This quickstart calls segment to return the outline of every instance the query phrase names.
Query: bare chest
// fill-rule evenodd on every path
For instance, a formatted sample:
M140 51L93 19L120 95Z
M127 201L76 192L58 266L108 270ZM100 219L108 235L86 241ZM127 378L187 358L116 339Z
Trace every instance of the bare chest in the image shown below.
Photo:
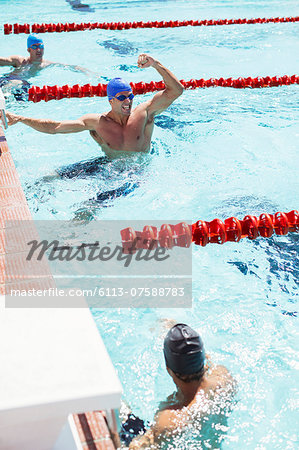
M102 147L113 150L122 151L146 151L150 143L149 139L151 134L148 129L147 117L146 113L140 114L135 114L133 112L125 125L121 125L111 120L107 119L104 123L100 124L98 133L101 137L102 141L101 143Z

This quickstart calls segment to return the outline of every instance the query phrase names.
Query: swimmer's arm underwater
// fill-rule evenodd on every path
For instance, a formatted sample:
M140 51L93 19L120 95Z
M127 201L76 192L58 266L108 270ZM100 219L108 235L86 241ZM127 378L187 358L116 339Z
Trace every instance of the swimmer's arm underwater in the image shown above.
M16 68L21 66L24 59L23 57L16 55L12 55L12 56L4 58L2 57L0 57L0 66L12 66Z
M83 73L87 75L99 78L99 74L94 72L90 70L77 65L73 65L69 64L59 63L48 61L47 60L48 65L46 66L50 67L52 67L51 66L64 68L69 70L69 69L75 72Z
M159 114L169 107L183 92L184 89L182 85L175 75L158 61L149 55L147 54L141 54L138 59L138 67L143 68L151 67L155 68L162 77L165 84L165 88L163 91L159 92L148 102L146 102L148 116L153 117Z
M35 119L22 116L16 115L7 111L6 114L9 126L13 125L19 122L29 126L37 131L49 134L59 134L74 133L89 130L89 131L94 130L99 120L99 114L88 114L83 116L76 120L56 121L45 119Z
M153 448L154 442L154 434L152 429L150 429L144 434L133 439L129 445L129 450L133 450L144 449Z

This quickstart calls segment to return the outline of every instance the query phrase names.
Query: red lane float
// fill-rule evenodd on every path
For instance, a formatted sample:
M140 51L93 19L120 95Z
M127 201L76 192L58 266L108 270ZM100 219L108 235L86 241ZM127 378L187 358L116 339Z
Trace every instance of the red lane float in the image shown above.
M163 224L159 230L155 227L145 226L143 231L136 231L131 227L121 230L122 244L124 253L134 253L139 249L153 249L157 247L172 248L175 246L184 247L190 247L191 242L204 247L209 243L223 244L226 242L239 242L242 238L255 239L259 236L267 238L271 237L274 232L278 235L285 235L289 232L299 232L299 213L296 209L287 213L277 212L274 214L262 214L258 217L250 215L245 216L243 220L231 217L223 221L216 219L210 222L199 220L194 224L190 225L183 222L175 225L167 224Z
M24 34L37 33L70 32L99 29L112 30L121 30L141 28L170 28L190 26L208 26L225 25L248 24L281 23L299 22L299 16L295 17L285 17L241 19L229 19L207 20L187 20L181 21L177 20L165 21L153 21L145 22L141 21L135 22L121 22L101 23L97 22L79 23L56 23L58 24L50 23L35 24L31 25L26 23L22 25L18 23L13 24L4 24L4 34L8 35L12 33L17 34L26 33Z
M258 77L254 78L250 77L244 78L241 77L237 79L230 78L226 79L222 78L216 79L212 78L207 80L201 79L198 80L192 79L188 81L180 80L185 89L190 89L214 87L228 87L240 89L245 88L257 88L272 87L286 85L299 84L299 76L295 75L289 76L285 75L281 77L276 76L272 77ZM28 100L36 103L42 101L58 100L66 98L77 98L98 96L103 97L107 95L107 84L99 84L95 86L87 84L82 86L78 85L71 86L65 85L61 87L57 86L43 86L43 88L32 86L29 90L29 96ZM162 90L166 87L163 81L155 82L151 81L150 83L138 82L140 83L130 83L134 94L142 94Z

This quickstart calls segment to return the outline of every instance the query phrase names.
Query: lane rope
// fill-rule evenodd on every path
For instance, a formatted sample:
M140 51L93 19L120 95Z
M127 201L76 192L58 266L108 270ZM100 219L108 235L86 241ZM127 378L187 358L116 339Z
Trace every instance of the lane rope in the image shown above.
M285 75L281 77L277 76L271 77L251 77L234 79L230 78L225 79L221 78L217 79L213 78L207 80L201 79L198 80L192 79L188 81L180 80L185 89L190 89L216 87L228 87L240 89L245 88L260 88L299 84L299 76L295 75L290 76ZM71 86L67 85L61 86L44 86L41 88L37 86L32 86L29 90L29 95L28 100L36 103L41 101L60 100L66 98L73 98L92 97L96 96L103 97L107 96L107 84L99 84L95 86L88 84L82 86L78 85ZM157 91L165 89L165 85L163 81L156 82L152 81L148 83L141 82L137 83L130 82L134 95Z
M119 22L101 23L97 22L79 23L59 23L55 24L53 23L45 24L47 23L37 24L35 23L31 25L27 23L23 24L16 23L14 24L4 24L4 35L26 33L24 34L37 33L69 32L99 29L112 30L121 30L141 28L170 28L192 26L208 26L225 25L248 24L281 23L299 22L299 16L295 17L281 17L242 19L229 19L207 20L187 20L181 21L177 20L165 21L153 21L145 22L141 21L135 22Z
M122 245L124 253L134 253L139 249L153 249L159 247L173 248L174 246L185 247L190 247L192 242L203 247L210 243L224 244L226 242L238 242L243 238L247 238L253 240L259 237L270 238L274 232L278 235L286 235L290 232L299 232L299 213L296 209L287 213L277 212L274 214L269 214L263 213L258 217L251 215L246 215L242 221L234 217L230 217L223 222L219 219L215 219L210 222L199 220L191 226L184 222L175 225L167 224L163 224L159 230L153 226L146 225L142 231L136 231L131 227L121 230Z

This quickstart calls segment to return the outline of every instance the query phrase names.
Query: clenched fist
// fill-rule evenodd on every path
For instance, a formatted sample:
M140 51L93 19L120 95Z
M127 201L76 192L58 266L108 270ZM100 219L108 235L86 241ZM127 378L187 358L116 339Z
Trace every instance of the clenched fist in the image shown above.
M138 67L142 68L153 67L158 63L158 61L149 55L144 53L142 54L140 54L138 58Z

